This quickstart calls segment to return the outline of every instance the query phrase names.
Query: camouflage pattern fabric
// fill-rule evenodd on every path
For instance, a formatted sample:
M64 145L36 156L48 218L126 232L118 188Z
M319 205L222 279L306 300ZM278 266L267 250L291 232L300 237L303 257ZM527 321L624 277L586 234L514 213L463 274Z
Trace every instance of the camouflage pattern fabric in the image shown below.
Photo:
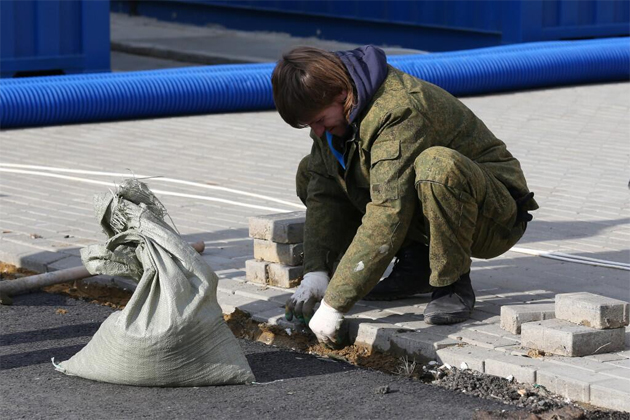
M491 258L506 252L524 233L526 223L517 220L516 199L526 196L529 192L520 164L507 150L506 146L461 102L440 88L389 67L389 74L364 111L352 126L355 134L345 142L346 170L342 168L330 150L326 138L319 138L311 132L313 143L311 154L300 163L296 180L298 195L307 206L304 244L305 272L324 271L332 273L334 265L338 263L324 298L329 305L344 313L375 286L398 250L405 242L418 241L430 245L431 285L439 286L449 285L470 269L470 257ZM522 210L535 210L538 206L533 199L526 201Z

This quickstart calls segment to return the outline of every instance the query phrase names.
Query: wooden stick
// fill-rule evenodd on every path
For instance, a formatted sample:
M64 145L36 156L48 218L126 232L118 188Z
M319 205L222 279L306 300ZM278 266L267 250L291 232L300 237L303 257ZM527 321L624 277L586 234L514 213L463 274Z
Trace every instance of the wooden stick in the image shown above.
M0 294L11 296L20 294L51 285L92 277L93 275L83 266L80 266L71 268L30 276L15 280L6 280L0 282ZM204 242L200 241L190 245L201 254L205 248Z

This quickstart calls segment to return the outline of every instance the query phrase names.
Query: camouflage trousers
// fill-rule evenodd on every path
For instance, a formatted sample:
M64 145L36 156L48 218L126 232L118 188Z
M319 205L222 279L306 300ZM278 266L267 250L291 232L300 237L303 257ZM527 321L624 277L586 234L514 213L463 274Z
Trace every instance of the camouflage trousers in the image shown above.
M428 238L429 251L427 262L431 270L430 284L436 287L442 287L454 283L463 274L470 270L471 257L489 259L507 252L525 234L526 222L517 221L517 203L504 185L479 165L457 151L443 147L431 147L422 152L415 160L415 186L420 204L417 218L424 238ZM307 195L307 187L310 176L307 170L309 155L300 163L296 177L297 196L305 203ZM416 239L408 236L406 243Z

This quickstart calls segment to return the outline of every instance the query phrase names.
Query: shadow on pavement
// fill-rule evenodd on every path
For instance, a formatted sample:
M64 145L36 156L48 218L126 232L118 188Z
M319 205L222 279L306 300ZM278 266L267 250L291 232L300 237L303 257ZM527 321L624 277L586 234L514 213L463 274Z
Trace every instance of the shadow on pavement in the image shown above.
M630 218L626 218L592 221L542 221L536 220L536 216L534 211L534 220L528 224L526 233L516 246L527 243L543 241L557 241L572 240L593 237L598 235L605 230L630 223Z
M257 352L246 356L257 382L269 382L287 379L332 374L356 368L350 364L336 363L325 359L320 359L312 356L298 353L288 353L285 351L271 351L269 352ZM325 360L330 363L321 363ZM278 366L284 367L278 370Z
M63 326L54 328L44 329L8 334L0 335L0 346L4 346L42 341L81 337L94 335L102 323L92 322L94 323L76 324Z
M68 360L84 347L84 343L77 345L73 345L32 351L13 354L5 355L0 358L0 370L7 370L27 366L46 363L51 363L51 356L55 357L57 361Z

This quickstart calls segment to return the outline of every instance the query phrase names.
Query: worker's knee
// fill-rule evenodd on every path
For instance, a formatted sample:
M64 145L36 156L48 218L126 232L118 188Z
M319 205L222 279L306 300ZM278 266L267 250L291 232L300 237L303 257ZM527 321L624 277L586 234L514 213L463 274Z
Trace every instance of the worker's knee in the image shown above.
M310 159L310 155L306 155L301 161L298 166L296 177L296 191L297 195L304 204L306 204L307 192L308 184L310 180L310 174L308 170Z
M416 176L415 179L416 188L422 183L437 183L453 189L465 192L472 196L476 195L474 190L477 189L477 185L484 183L484 177L483 173L477 164L462 154L452 149L437 146L428 148L419 155L414 162L414 167Z

